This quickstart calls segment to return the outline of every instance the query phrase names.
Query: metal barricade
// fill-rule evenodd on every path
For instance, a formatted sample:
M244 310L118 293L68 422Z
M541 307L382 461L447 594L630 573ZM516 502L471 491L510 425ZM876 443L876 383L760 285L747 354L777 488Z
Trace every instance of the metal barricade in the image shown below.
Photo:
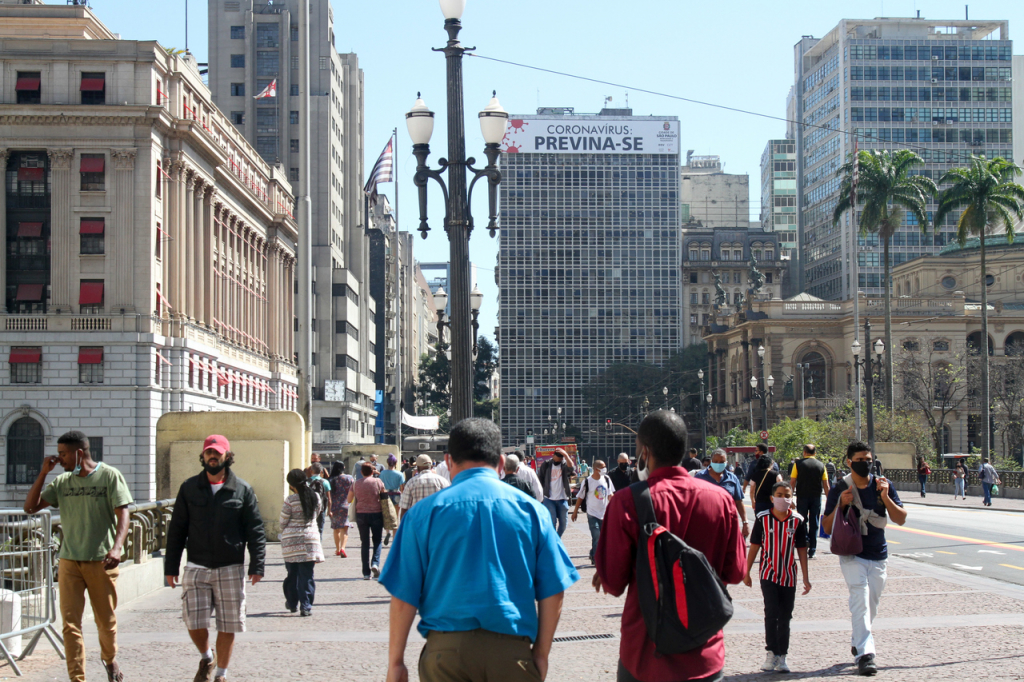
M34 514L27 514L20 510L0 509L0 574L2 581L0 588L0 650L17 676L22 676L16 663L33 652L41 636L45 635L63 660L63 641L54 627L56 619L56 593L53 570L53 554L54 550L51 513L47 509ZM27 645L22 648L20 643L27 637Z

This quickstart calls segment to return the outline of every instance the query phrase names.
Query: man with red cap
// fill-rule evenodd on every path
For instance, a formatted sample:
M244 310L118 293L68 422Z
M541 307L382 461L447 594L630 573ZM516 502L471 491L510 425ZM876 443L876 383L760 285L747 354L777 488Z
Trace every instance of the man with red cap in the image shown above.
M187 549L188 559L181 578L183 618L191 638L202 656L194 682L225 682L235 634L245 631L245 583L244 548L248 544L249 556L248 578L254 586L264 575L265 535L255 493L249 484L236 476L230 468L235 460L228 441L223 435L211 435L205 440L200 460L204 472L183 482L179 490L168 532L165 566L166 583L173 588L177 585L182 552ZM217 632L216 661L211 647L208 627L215 611Z

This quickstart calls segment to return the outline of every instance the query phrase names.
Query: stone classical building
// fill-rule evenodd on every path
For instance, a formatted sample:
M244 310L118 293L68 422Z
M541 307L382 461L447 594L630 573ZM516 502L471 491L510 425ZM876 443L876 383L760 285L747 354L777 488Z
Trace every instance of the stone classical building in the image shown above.
M750 377L756 376L761 384L762 370L756 349L765 346L763 375L776 379L768 412L768 426L784 418L822 418L851 397L854 386L852 301L828 302L803 293L790 299L755 302L751 311L736 312L703 330L709 352L707 375L713 400L708 431L719 436L733 427L762 429L760 400L751 400ZM963 250L957 246L946 247L939 255L920 258L896 267L893 272L892 323L895 365L911 356L924 367L966 363L984 345L981 339L979 241L973 238ZM1024 298L1020 295L1021 269L1024 264L1024 240L1008 247L1003 236L991 236L987 243L989 285L989 351L995 367L1024 350ZM974 390L959 393L944 428L943 451L967 453L972 446L980 447L978 433L979 402ZM865 315L871 322L872 345L884 332L883 298L860 295L861 331ZM896 404L916 413L922 410L907 395L897 366ZM934 385L926 389L937 395L932 409L941 409L941 387ZM992 395L1000 391L997 372L993 372ZM976 382L976 377L963 375L964 382Z
M56 437L68 429L81 429L90 436L95 457L120 468L138 500L152 499L155 493L155 429L158 418L167 411L294 409L296 376L292 327L296 232L291 187L281 171L267 165L215 106L192 56L171 54L156 42L119 40L84 6L0 5L0 166L5 178L0 198L0 231L5 241L0 260L0 454L5 475L0 496L5 505L20 504L45 455L56 453Z
M719 274L726 297L724 309L735 310L737 304L744 307L750 287L750 259L753 254L757 262L757 269L766 277L759 295L769 298L779 298L786 264L782 259L778 235L739 227L720 227L716 228L688 228L683 231L682 295L683 331L683 346L700 343L703 328L714 321L716 298L715 273Z

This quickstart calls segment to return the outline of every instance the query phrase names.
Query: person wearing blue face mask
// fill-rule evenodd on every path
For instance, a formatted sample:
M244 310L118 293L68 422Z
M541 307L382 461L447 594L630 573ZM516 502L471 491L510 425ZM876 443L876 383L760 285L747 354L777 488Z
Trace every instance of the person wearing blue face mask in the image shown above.
M742 534L745 539L749 534L749 526L746 518L743 489L738 477L733 473L727 471L728 464L726 450L719 448L713 453L710 465L706 468L696 473L694 477L719 486L725 489L734 500L737 511L742 524Z

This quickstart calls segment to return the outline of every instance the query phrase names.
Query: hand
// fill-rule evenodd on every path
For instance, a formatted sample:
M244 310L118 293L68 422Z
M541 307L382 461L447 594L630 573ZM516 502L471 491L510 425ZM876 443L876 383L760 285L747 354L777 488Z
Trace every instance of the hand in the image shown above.
M170 575L165 576L166 583L169 587L173 589L177 586L178 580L178 576Z
M48 456L44 458L43 463L41 470L44 475L49 473L53 471L56 466L59 462L59 457L55 456Z
M574 510L571 515L571 519L574 523L578 520L577 519L578 512Z
M850 505L853 501L853 492L852 488L848 488L842 492L839 499L841 506L845 507Z
M121 561L121 548L112 548L106 555L103 560L103 566L105 570L111 570L118 567Z
M749 573L748 573L743 576L743 577L742 581L744 585L748 587L752 587L752 581L751 577Z
M592 585L595 589L595 591L599 593L603 586L600 576L596 572L592 580Z
M749 525L746 521L744 521L741 530L744 540L746 540L750 534Z
M804 588L803 593L801 594L806 595L811 591L812 587L811 583L806 579L805 578L803 582Z
M254 586L263 579L263 575L253 574L249 576L249 577L251 581L251 585Z
M889 497L889 492L890 484L887 478L881 477L876 477L876 488L882 493L884 497Z
M534 647L533 654L533 660L538 670L542 681L546 679L549 665L548 660L548 655L539 653Z
M409 678L408 670L404 663L405 662L389 664L386 682L408 682Z

